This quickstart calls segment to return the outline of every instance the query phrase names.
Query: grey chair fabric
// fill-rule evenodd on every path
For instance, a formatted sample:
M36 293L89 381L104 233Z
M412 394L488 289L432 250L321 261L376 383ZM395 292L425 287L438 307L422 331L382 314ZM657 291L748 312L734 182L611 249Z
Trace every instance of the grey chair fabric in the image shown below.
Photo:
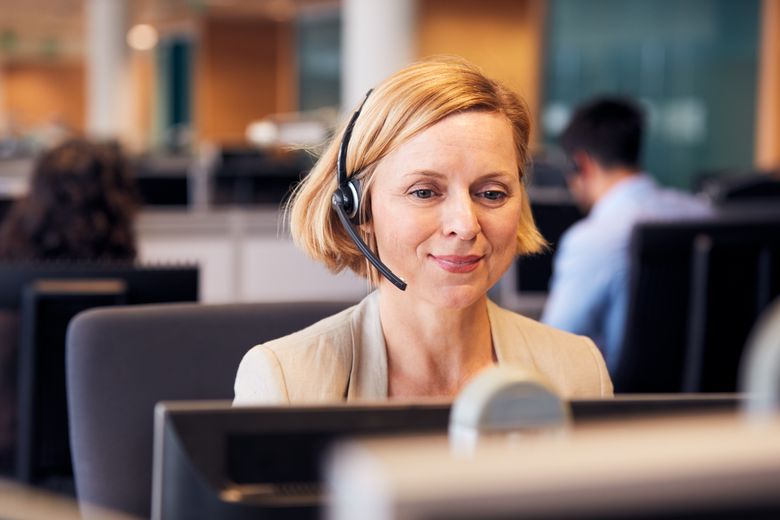
M235 373L243 354L254 345L295 331L347 307L349 303L307 303L206 305L200 304L146 305L89 310L80 314L70 323L67 339L67 383L71 446L77 493L80 501L96 504L144 517L150 515L153 425L153 407L160 400L232 399Z

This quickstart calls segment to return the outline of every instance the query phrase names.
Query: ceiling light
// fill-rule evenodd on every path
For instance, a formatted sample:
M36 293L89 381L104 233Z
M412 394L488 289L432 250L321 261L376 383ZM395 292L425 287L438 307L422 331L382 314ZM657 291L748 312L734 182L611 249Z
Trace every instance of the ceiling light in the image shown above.
M127 38L127 42L130 47L136 50L141 51L149 50L155 47L158 41L158 37L157 30L149 24L139 24L134 26L128 31Z

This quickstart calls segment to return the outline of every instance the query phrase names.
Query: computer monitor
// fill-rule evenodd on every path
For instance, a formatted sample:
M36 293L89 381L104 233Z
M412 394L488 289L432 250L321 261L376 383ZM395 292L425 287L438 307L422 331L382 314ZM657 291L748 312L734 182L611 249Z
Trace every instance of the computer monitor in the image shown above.
M228 205L246 205L267 204L278 205L287 199L295 186L313 165L311 157L307 153L252 149L228 149L222 150L215 164L213 173L211 177L212 203L217 206Z
M448 427L450 405L446 403L411 404L384 403L380 404L277 407L233 407L223 402L171 402L158 404L155 420L154 469L152 517L158 520L168 520L210 518L233 519L256 518L265 513L277 518L317 518L322 504L322 458L333 441L353 436L404 434L446 433ZM579 400L570 402L574 421L581 424L605 419L642 417L697 412L735 411L743 399L735 394L717 396L662 396L626 397L604 400Z
M0 195L0 224L4 220L6 216L15 203L16 199L8 195Z
M563 233L584 216L582 212L572 199L568 191L555 188L529 188L531 210L537 227L549 245L549 249L539 254L519 257L504 276L499 286L500 303L504 306L533 318L538 317L541 313L552 276L554 256Z
M133 164L136 184L142 203L146 206L186 207L191 203L194 186L192 182L193 175L191 173L192 165L195 161L194 157L171 155L169 156L143 156L136 159Z
M719 206L726 206L753 203L753 204L772 203L777 204L780 200L780 182L777 171L726 171L710 175L700 179L699 191Z
M550 246L549 250L543 253L526 257L522 257L517 260L516 292L547 292L552 272L552 266L554 255L561 237L566 230L583 217L581 210L571 200L537 200L531 202L531 208L537 227Z
M0 310L3 314L5 325L18 324L19 340L5 348L18 349L18 371L14 374L16 385L4 381L2 391L16 396L16 437L14 473L19 480L64 492L72 492L72 473L68 430L65 370L65 338L69 321L79 312L97 306L188 301L198 301L198 266L145 266L128 263L0 263Z
M729 391L737 388L739 367L742 359L743 349L758 318L774 299L780 296L780 215L774 220L757 221L748 225L739 224L719 227L696 237L693 243L692 260L694 275L692 279L690 313L683 380L683 391Z
M403 433L442 432L447 426L450 404L443 403L423 405L399 404L309 406L252 408L242 407L233 408L228 403L159 403L155 413L155 442L152 508L152 518L162 520L219 518L225 520L256 518L264 513L277 518L317 518L322 499L320 460L332 441L350 435L384 435Z
M36 281L25 288L21 310L21 331L19 344L18 403L16 461L16 475L19 480L63 492L71 492L72 485L69 443L69 422L65 402L64 337L70 319L78 313L92 307L125 304L126 284L119 280L100 280Z
M630 245L630 259L628 305L624 337L619 360L612 375L617 392L730 392L735 390L742 351L752 327L760 313L780 292L780 218L776 215L729 215L702 221L641 223L635 228Z
M199 296L199 267L191 264L173 265L144 265L131 262L82 262L53 261L49 262L0 262L0 309L19 309L23 288L38 280L85 280L122 279L127 285L126 300L128 304L179 302L197 301Z

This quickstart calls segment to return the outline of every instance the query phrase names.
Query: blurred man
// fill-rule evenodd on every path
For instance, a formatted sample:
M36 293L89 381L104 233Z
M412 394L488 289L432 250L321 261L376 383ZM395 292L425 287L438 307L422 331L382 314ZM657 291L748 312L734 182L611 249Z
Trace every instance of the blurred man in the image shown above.
M578 107L560 139L561 145L571 162L573 171L568 180L571 193L589 215L570 228L562 237L556 254L549 297L542 318L543 322L562 329L591 337L603 352L611 372L616 368L623 335L628 293L628 247L632 228L637 221L647 219L671 219L708 216L711 211L706 204L684 193L660 188L650 176L641 170L639 161L644 128L644 116L639 107L628 100L617 98L602 98Z

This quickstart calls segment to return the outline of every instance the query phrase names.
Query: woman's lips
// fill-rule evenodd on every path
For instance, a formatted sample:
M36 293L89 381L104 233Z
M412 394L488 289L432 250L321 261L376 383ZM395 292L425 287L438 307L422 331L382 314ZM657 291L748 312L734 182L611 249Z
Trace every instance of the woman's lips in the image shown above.
M437 265L446 271L452 273L468 273L476 269L483 257L475 255L462 256L454 255L445 255L441 256L431 255L432 258Z

